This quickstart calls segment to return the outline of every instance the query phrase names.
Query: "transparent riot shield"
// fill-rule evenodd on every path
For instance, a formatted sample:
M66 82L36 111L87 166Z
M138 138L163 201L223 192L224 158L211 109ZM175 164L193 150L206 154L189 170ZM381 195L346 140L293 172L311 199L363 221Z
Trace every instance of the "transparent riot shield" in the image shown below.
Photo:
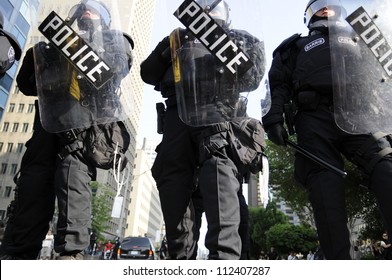
M113 122L126 119L132 111L133 105L129 74L132 64L132 54L133 42L130 36L122 30L121 26L127 27L130 23L124 22L124 15L120 15L117 1L79 0L70 0L54 5L42 4L33 23L32 28L35 36L43 39L33 46L37 89L42 126L49 132L59 132L77 128L86 128L96 124Z
M204 126L247 116L248 93L258 94L262 104L270 104L267 100L269 96L263 82L266 64L263 38L261 32L261 1L255 0L240 1L236 0L184 0L173 13L178 20L178 27L170 33L170 43L179 116L184 123L193 126ZM266 113L267 109L260 112Z
M351 0L341 0L337 9L339 17L329 19L329 26L332 66L335 121L342 130L352 134L369 133L380 131L392 133L392 93L392 26L390 22L392 6L389 0L369 0L365 1ZM336 5L335 0L331 6Z

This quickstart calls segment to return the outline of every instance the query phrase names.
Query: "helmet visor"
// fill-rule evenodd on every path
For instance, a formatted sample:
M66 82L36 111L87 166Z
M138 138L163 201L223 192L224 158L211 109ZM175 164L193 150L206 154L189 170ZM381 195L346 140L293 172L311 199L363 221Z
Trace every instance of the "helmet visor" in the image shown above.
M96 15L99 15L102 21L108 26L109 26L111 19L110 14L106 7L105 7L101 4L99 2L93 1L87 1L84 3L82 3L74 6L70 9L69 14L69 18L74 18L78 19L82 16L84 12L88 10L92 13Z
M229 21L229 8L226 2L225 1L209 0L196 0L195 2L199 4L203 9L208 9L206 12L208 12L210 16L216 20L220 20L226 23ZM217 4L215 3L219 3L211 10L209 10L210 5L211 6Z
M304 18L304 22L308 27L311 22L312 17L320 10L324 8L325 7L330 7L334 10L332 6L336 6L341 7L341 4L339 0L313 0L315 1L310 1L305 11Z

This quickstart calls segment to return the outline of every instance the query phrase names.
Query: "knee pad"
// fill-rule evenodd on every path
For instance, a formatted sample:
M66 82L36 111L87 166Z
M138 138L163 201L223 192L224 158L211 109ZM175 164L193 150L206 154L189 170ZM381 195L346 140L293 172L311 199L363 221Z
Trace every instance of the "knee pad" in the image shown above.
M372 173L377 163L383 159L388 157L392 157L392 135L380 132L372 134L372 137L359 149L354 157L354 162L358 164L361 169L362 169L366 176L370 176Z

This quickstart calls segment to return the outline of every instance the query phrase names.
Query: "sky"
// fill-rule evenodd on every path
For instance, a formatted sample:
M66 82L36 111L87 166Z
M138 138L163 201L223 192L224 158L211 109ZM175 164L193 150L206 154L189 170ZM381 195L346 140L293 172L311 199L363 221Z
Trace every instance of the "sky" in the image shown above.
M257 36L264 39L267 62L267 72L272 59L272 52L282 41L295 33L307 34L307 29L303 22L303 16L308 0L227 0L230 6L233 28L245 29L246 27L253 34L257 33ZM154 49L157 44L175 28L184 26L173 15L174 12L183 1L177 0L157 0L156 14L154 22L154 26L153 37L151 42L150 51ZM153 90L152 86L146 84L144 94L141 121L141 129L138 136L138 141L140 141L145 137L149 139L161 139L160 135L156 133L156 118L155 103L163 101L159 92ZM249 93L248 112L250 116L260 119L261 115L260 102L262 94L260 85L259 90Z

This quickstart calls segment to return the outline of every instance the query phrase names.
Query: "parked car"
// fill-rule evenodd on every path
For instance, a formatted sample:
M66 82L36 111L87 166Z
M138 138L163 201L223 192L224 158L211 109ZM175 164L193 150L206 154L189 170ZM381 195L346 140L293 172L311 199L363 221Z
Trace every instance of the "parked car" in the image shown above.
M121 243L117 251L117 259L139 259L154 260L158 259L153 243L150 238L146 237L125 237Z

